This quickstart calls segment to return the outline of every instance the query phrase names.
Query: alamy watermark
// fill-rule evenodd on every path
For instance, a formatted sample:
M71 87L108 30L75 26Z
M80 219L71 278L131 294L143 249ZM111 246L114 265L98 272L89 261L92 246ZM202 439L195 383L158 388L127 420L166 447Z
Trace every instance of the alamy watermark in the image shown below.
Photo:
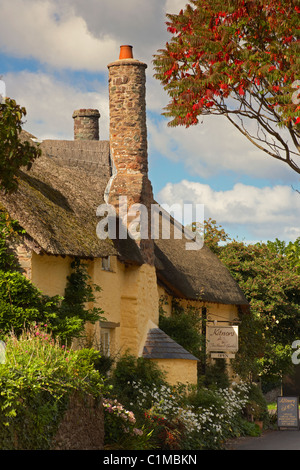
M117 239L126 239L129 237L137 241L144 239L186 239L185 250L198 250L203 247L204 239L204 204L174 204L170 206L167 204L151 204L150 209L144 205L139 203L129 206L128 201L126 196L120 196L118 200L118 206L119 208L118 215L114 206L106 203L99 206L96 212L97 217L102 217L97 226L96 231L98 238L104 240L108 238L112 240ZM184 226L179 220L184 221L188 221L191 223ZM192 227L191 221L195 221Z
M296 349L296 350L292 355L292 362L295 366L296 365L300 364L300 358L298 357L300 354L300 340L295 340L292 344L292 349Z

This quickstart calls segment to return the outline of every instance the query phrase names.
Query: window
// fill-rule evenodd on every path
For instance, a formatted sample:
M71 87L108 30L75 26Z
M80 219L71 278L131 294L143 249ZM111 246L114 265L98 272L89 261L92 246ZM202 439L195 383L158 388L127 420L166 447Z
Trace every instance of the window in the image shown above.
M111 269L110 256L102 258L102 269L108 271L112 270Z
M113 322L107 321L100 321L100 335L99 340L100 344L100 348L99 348L101 352L104 356L110 356L111 352L115 353L114 352L114 347L115 329L120 326L120 323Z
M101 329L100 340L100 349L103 355L108 356L110 356L110 331L107 329Z

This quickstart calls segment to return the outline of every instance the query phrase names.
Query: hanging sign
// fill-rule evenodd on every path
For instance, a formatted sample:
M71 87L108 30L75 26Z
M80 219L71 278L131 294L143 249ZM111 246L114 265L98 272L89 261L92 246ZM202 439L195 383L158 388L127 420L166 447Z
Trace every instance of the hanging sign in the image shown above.
M210 352L214 351L217 352L238 352L238 326L207 326L206 331L206 342L207 351Z

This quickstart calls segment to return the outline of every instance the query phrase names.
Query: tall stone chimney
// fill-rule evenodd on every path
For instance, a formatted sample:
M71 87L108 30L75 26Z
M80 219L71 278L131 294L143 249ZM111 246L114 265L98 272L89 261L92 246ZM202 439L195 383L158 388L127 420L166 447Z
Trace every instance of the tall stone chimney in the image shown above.
M110 146L115 175L110 188L109 197L109 203L115 206L118 214L120 210L119 204L120 196L127 196L128 209L134 204L143 204L148 210L148 237L137 241L146 264L154 264L154 246L151 237L150 217L153 200L152 186L148 178L148 159L147 140L145 86L147 64L134 59L131 46L121 46L119 60L108 64L109 74L109 99L110 121Z
M74 123L74 140L99 140L99 122L100 114L97 109L80 109L74 111L73 115Z

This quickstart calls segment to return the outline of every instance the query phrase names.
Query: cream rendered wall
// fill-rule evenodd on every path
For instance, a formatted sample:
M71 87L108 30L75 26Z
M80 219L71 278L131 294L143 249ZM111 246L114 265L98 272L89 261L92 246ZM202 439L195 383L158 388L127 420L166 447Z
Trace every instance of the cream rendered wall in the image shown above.
M96 306L101 307L104 312L105 319L109 322L120 323L120 327L116 327L114 332L112 331L114 353L124 353L127 349L133 354L138 355L142 348L148 329L149 322L158 325L158 297L155 268L146 264L139 266L126 266L115 257L111 257L111 266L109 271L102 269L102 259L86 261L88 265L88 271L92 283L101 287L101 293L95 293L96 301ZM70 266L72 259L69 257L51 256L45 255L41 256L33 253L31 260L31 281L44 293L51 296L64 294L67 276L72 272ZM99 343L100 330L98 324L95 328L87 327L88 334L96 336L95 341Z
M204 306L207 310L207 319L213 321L217 321L222 322L225 326L227 322L229 323L238 318L238 306L231 304L229 305L225 304L209 302L205 302L200 300L195 300L181 299L175 298L182 306L186 308L190 306L197 308L201 311ZM172 297L162 286L158 286L158 295L161 300L161 304L166 316L170 316L172 313Z
M35 286L45 294L51 296L59 295L63 296L65 289L67 276L70 275L71 271L70 265L72 260L70 257L65 257L45 255L38 255L33 252L31 259L31 280Z
M152 359L165 373L167 382L171 385L175 385L179 383L186 384L197 384L197 361L192 360L178 359Z
M121 323L111 333L112 339L112 352L115 354L122 354L127 351L137 356L139 355L143 341L147 333L147 326L149 321L158 324L158 295L156 285L156 273L155 268L146 264L139 266L126 266L118 261L116 257L111 257L111 271L102 270L102 263L101 259L94 260L91 265L89 272L92 278L92 282L101 287L101 292L96 295L98 304L104 311L104 316L108 322Z
M91 282L101 287L101 292L95 293L96 305L103 310L106 321L114 325L109 330L110 334L111 350L112 355L122 354L127 351L136 356L141 356L144 344L149 328L159 325L159 297L165 291L157 286L156 268L147 264L140 266L127 266L115 257L111 257L111 265L109 271L102 269L102 259L86 261ZM66 280L71 271L70 265L72 260L70 257L40 256L33 253L31 260L31 270L32 282L44 293L50 295L64 295ZM186 382L197 383L197 361L167 359L155 360L166 373L169 383ZM95 325L87 325L86 330L89 339L97 348L100 344L100 337L101 329L99 324ZM172 297L168 296L169 302Z

